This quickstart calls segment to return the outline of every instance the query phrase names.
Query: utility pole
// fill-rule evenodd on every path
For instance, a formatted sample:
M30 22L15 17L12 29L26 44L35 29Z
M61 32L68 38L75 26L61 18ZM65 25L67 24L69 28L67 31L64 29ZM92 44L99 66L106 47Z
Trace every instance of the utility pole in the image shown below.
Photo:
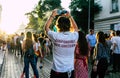
M91 19L90 12L90 7L91 3L90 5L90 0L88 0L88 31L89 33L90 25L90 17Z

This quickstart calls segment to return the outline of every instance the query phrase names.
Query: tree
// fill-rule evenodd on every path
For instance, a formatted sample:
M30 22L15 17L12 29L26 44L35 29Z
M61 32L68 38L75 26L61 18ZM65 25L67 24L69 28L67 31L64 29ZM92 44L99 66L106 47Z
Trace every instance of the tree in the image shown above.
M88 32L88 14L89 0L72 0L70 6L69 6L71 10L71 14L72 14L79 28L86 32ZM94 16L95 14L100 12L102 7L96 3L94 3L94 0L90 0L90 17L91 15L90 20L90 28L93 29L94 27L94 22L93 24Z
M33 30L37 30L39 26L38 22L38 18L34 16L34 15L31 11L30 13L26 13L26 15L27 15L29 19L29 23L28 24L27 23L28 27L35 29Z
M37 12L39 17L42 18L46 15L46 12L51 11L56 8L61 8L61 4L60 6L61 2L61 0L40 0L36 8Z
M28 15L30 21L29 21L28 25L31 25L35 30L36 28L40 31L43 31L43 27L47 19L50 14L51 11L56 8L62 8L60 4L61 4L61 0L40 0L34 9L34 10L26 14L27 15ZM37 17L38 18L35 17L36 15Z

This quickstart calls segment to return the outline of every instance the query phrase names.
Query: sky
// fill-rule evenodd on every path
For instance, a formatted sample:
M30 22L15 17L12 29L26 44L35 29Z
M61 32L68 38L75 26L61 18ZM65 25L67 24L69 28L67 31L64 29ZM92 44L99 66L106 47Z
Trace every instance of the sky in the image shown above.
M68 8L71 1L72 0L60 0L62 1L61 5L67 10L69 11L69 8Z
M24 14L28 12L32 11L37 4L39 0L0 0L0 4L2 5L2 13L1 17L2 17L1 19L0 28L10 34L10 33L14 33L19 27L22 23L26 24L28 23L28 19L27 18ZM68 8L70 1L71 0L60 0L62 1L61 5L66 9L69 10Z

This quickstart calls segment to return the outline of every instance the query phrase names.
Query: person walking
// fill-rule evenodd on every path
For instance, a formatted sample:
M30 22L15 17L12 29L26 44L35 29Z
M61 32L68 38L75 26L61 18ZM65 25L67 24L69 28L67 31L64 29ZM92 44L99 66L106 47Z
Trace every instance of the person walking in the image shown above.
M45 25L45 30L48 36L51 40L53 44L53 49L52 47L53 51L52 49L53 53L53 64L50 74L50 78L74 78L74 52L75 48L78 38L78 28L74 20L68 11L65 12L67 13L60 14L57 12L60 10L56 9L55 9L50 16ZM59 16L56 21L57 31L58 32L55 32L50 29L50 25L52 24L53 19L57 16L58 16L59 15ZM74 32L70 32L70 28L72 27L74 28Z
M105 76L106 70L107 72L109 57L110 59L110 53L109 55L110 51L110 48L109 48L105 39L105 37L104 32L101 31L97 32L96 36L97 42L95 46L94 52L93 57L94 55L94 61L91 73L91 78L97 78L97 74L99 78L104 78Z
M42 56L41 53L41 49L40 42L38 40L38 36L35 34L33 34L34 40L34 44L33 45L36 58L36 65L38 61L38 58Z
M89 43L91 49L90 50L90 57L89 62L93 63L93 58L92 60L94 49L96 42L96 38L94 32L93 28L92 30L91 28L89 31L89 34L86 35L87 42Z
M112 43L112 48L111 48L113 52L113 72L120 72L120 63L118 59L120 59L120 35L119 37L120 34L118 30L116 31L115 32L115 37L114 35L111 39Z
M45 48L43 44L44 40L45 40L44 35L45 37L44 33L40 33L42 34L38 37L39 44L40 42L41 51L40 64L39 68L42 69L44 64L43 60L45 56L44 49L45 51Z
M39 78L39 76L36 64L36 59L33 47L33 43L32 34L31 32L27 32L26 35L26 37L22 44L22 49L24 53L24 63L23 74L22 72L21 78L24 78L24 74L25 74L25 78L29 78L29 62L31 64L34 74L34 78Z
M24 33L22 32L21 31L20 40L20 49L21 59L23 56L22 45L24 37Z
M17 38L20 36L16 33L14 36L14 52L16 57L17 51L17 44L16 41L17 43Z
M75 66L74 64L75 70L75 78L88 78L88 64L87 60L90 48L90 47L86 39L85 34L81 31L78 32L79 34L78 42L75 49Z

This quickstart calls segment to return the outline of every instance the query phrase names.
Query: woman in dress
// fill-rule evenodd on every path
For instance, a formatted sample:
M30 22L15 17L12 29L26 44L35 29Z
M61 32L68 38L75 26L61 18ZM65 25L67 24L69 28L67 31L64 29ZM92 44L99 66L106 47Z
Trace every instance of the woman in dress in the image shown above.
M78 34L79 32L79 36L77 44L75 50L75 66L74 64L75 70L75 78L88 78L88 66L87 59L89 52L89 46L86 39L85 34L83 32L79 31Z

